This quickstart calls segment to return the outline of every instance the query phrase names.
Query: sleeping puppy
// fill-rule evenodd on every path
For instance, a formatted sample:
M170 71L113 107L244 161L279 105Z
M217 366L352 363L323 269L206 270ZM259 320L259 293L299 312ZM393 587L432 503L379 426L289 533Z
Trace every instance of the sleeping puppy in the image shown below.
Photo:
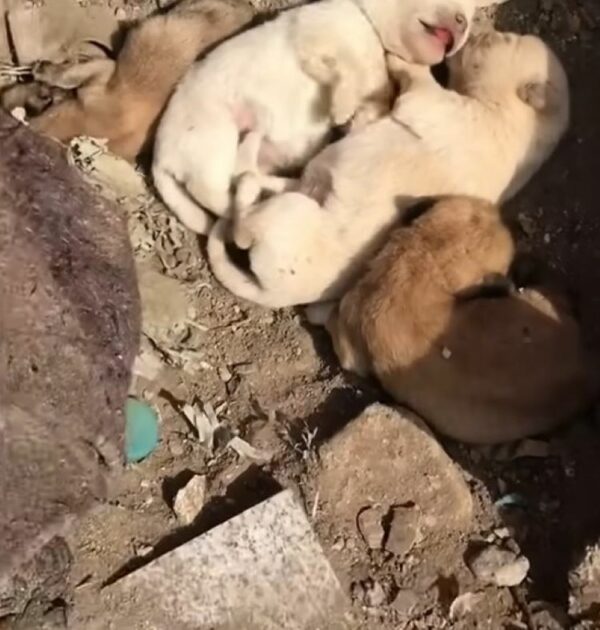
M587 406L592 398L578 324L571 313L566 298L551 285L483 297L477 293L494 274L507 274L514 251L509 231L502 225L498 208L484 201L460 197L441 200L410 226L397 228L367 269L329 317L326 325L343 368L365 376L372 373L397 401L411 406L441 433L464 442L493 443L515 440L550 430ZM312 320L320 315L313 307Z
M255 11L243 0L183 0L167 13L154 15L141 22L130 30L116 60L107 57L91 59L85 62L67 61L61 64L41 62L33 67L33 77L36 82L27 86L30 94L37 86L40 93L49 87L75 91L75 97L52 103L43 113L31 119L30 127L65 143L82 134L107 139L109 149L127 160L134 161L151 142L158 119L177 82L200 54L212 45L230 35L251 21ZM16 93L9 92L4 97L14 108ZM23 87L17 86L13 89L23 91Z
M229 213L232 201L230 193L234 176L254 164L262 174L301 167L322 147L333 127L345 124L356 116L361 125L389 111L391 90L383 51L390 51L411 63L436 64L460 48L468 36L476 3L490 4L491 0L324 0L282 12L277 18L247 31L224 43L192 67L178 87L161 120L157 133L153 166L154 182L165 203L188 228L203 234L208 232L213 220L206 210L223 217Z
M537 37L494 32L474 38L450 61L450 90L436 84L428 69L392 61L404 91L398 99L391 114L325 148L307 167L297 190L276 195L254 205L266 183L251 174L241 179L235 235L239 247L248 249L251 274L236 266L227 254L228 223L220 221L210 235L208 246L209 263L216 277L225 287L238 296L266 306L283 307L338 298L390 228L416 198L462 193L498 202L515 194L551 154L569 124L569 95L567 79L562 66L550 49Z

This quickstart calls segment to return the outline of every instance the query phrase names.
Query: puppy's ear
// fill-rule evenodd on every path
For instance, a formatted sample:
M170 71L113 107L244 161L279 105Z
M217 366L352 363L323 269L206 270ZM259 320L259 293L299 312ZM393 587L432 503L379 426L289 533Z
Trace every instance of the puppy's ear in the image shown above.
M545 82L529 82L518 87L517 92L520 99L539 113L547 112L553 108L556 103L555 90L551 83L547 81Z

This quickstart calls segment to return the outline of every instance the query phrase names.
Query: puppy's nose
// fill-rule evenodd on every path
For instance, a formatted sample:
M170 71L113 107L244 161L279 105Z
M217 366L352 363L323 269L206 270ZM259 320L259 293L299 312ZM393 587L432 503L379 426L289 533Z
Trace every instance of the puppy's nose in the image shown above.
M464 32L466 30L467 26L467 20L466 16L462 13L459 12L455 14L455 21L460 32Z

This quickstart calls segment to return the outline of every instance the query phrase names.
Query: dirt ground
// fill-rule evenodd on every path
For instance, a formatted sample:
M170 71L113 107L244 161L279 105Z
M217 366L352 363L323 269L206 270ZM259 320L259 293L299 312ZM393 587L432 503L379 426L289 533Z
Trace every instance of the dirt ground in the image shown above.
M137 378L134 393L152 403L161 415L160 446L143 463L132 465L113 482L109 500L80 522L68 541L73 560L65 589L49 597L37 592L24 612L8 621L9 628L84 628L91 619L112 622L99 594L103 583L224 521L284 487L293 487L303 500L321 542L353 604L357 629L513 628L518 629L600 628L600 606L573 606L579 596L568 573L600 535L600 426L596 418L585 418L538 442L494 448L473 448L443 440L442 445L459 466L476 505L472 524L458 538L438 538L433 545L416 545L402 562L381 550L368 550L356 531L353 539L342 537L335 515L319 507L317 492L323 445L371 402L386 399L374 385L349 378L339 370L325 334L306 325L299 311L268 311L234 299L212 277L201 254L203 245L183 231L156 201L143 196L122 206L131 214L131 234L140 268L143 297L147 286L143 344L147 376ZM564 275L576 294L591 352L600 349L600 225L595 190L600 154L600 3L596 0L512 0L500 8L497 21L500 28L539 33L552 44L567 66L573 93L573 127L554 157L505 211L518 227L521 244L539 253ZM522 552L531 563L527 579L518 587L477 586L464 561L473 543L502 541ZM208 476L207 499L200 516L190 525L182 527L172 509L174 495L196 473ZM221 424L212 451L201 444L181 411L185 403L211 404ZM238 435L255 448L271 454L267 464L242 457L225 446L232 435ZM456 596L476 591L481 595L469 614L449 613ZM159 374L150 374L151 357L158 360ZM156 273L173 280L158 282ZM358 470L370 462L353 462Z

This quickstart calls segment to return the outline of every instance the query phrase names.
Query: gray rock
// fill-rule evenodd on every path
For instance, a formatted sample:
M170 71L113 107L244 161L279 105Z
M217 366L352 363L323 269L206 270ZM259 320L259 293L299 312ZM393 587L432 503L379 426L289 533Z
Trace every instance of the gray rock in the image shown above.
M393 608L398 612L402 619L409 619L416 611L419 605L419 596L413 591L409 589L400 589L396 595L392 603Z
M386 593L382 585L377 581L373 581L366 590L365 597L366 605L370 607L378 607L382 606L387 603L388 598Z
M584 614L596 607L600 606L600 544L596 544L588 547L579 563L570 571L569 578L570 591L569 600L569 614L572 616L579 616Z
M118 469L122 461L123 409L139 337L139 303L133 261L124 212L100 197L68 165L59 144L36 135L0 111L0 336L0 421L1 433L0 482L0 575L11 572L14 564L29 561L54 535L62 533L73 519L106 495L106 473Z
M361 510L357 517L357 526L365 542L370 549L381 549L383 544L383 540L385 533L382 522L383 514L380 508L376 507L368 507Z
M205 476L201 475L194 475L183 488L178 491L174 500L173 509L178 518L179 522L183 525L188 525L193 522L203 508L205 500L207 481Z
M338 581L320 547L303 510L296 502L291 491L284 491L161 557L114 584L107 594L107 601L116 601L114 630L128 630L139 627L176 628L180 630L206 630L217 627L221 630L317 630L347 630L347 602Z
M339 528L338 534L346 538L356 537L356 516L366 504L385 506L386 510L392 507L413 504L418 507L420 535L424 537L446 536L452 532L467 532L472 524L473 503L470 491L460 472L421 420L410 412L374 404L347 425L320 449L321 471L318 480L322 509Z
M401 507L396 507L391 509L389 530L385 544L385 549L397 556L401 557L408 553L415 543L418 536L418 529L419 515L418 510L414 507Z
M524 556L518 556L515 552L492 545L488 545L471 554L467 564L476 578L482 583L499 586L510 587L520 584L525 578L529 570L529 560Z

